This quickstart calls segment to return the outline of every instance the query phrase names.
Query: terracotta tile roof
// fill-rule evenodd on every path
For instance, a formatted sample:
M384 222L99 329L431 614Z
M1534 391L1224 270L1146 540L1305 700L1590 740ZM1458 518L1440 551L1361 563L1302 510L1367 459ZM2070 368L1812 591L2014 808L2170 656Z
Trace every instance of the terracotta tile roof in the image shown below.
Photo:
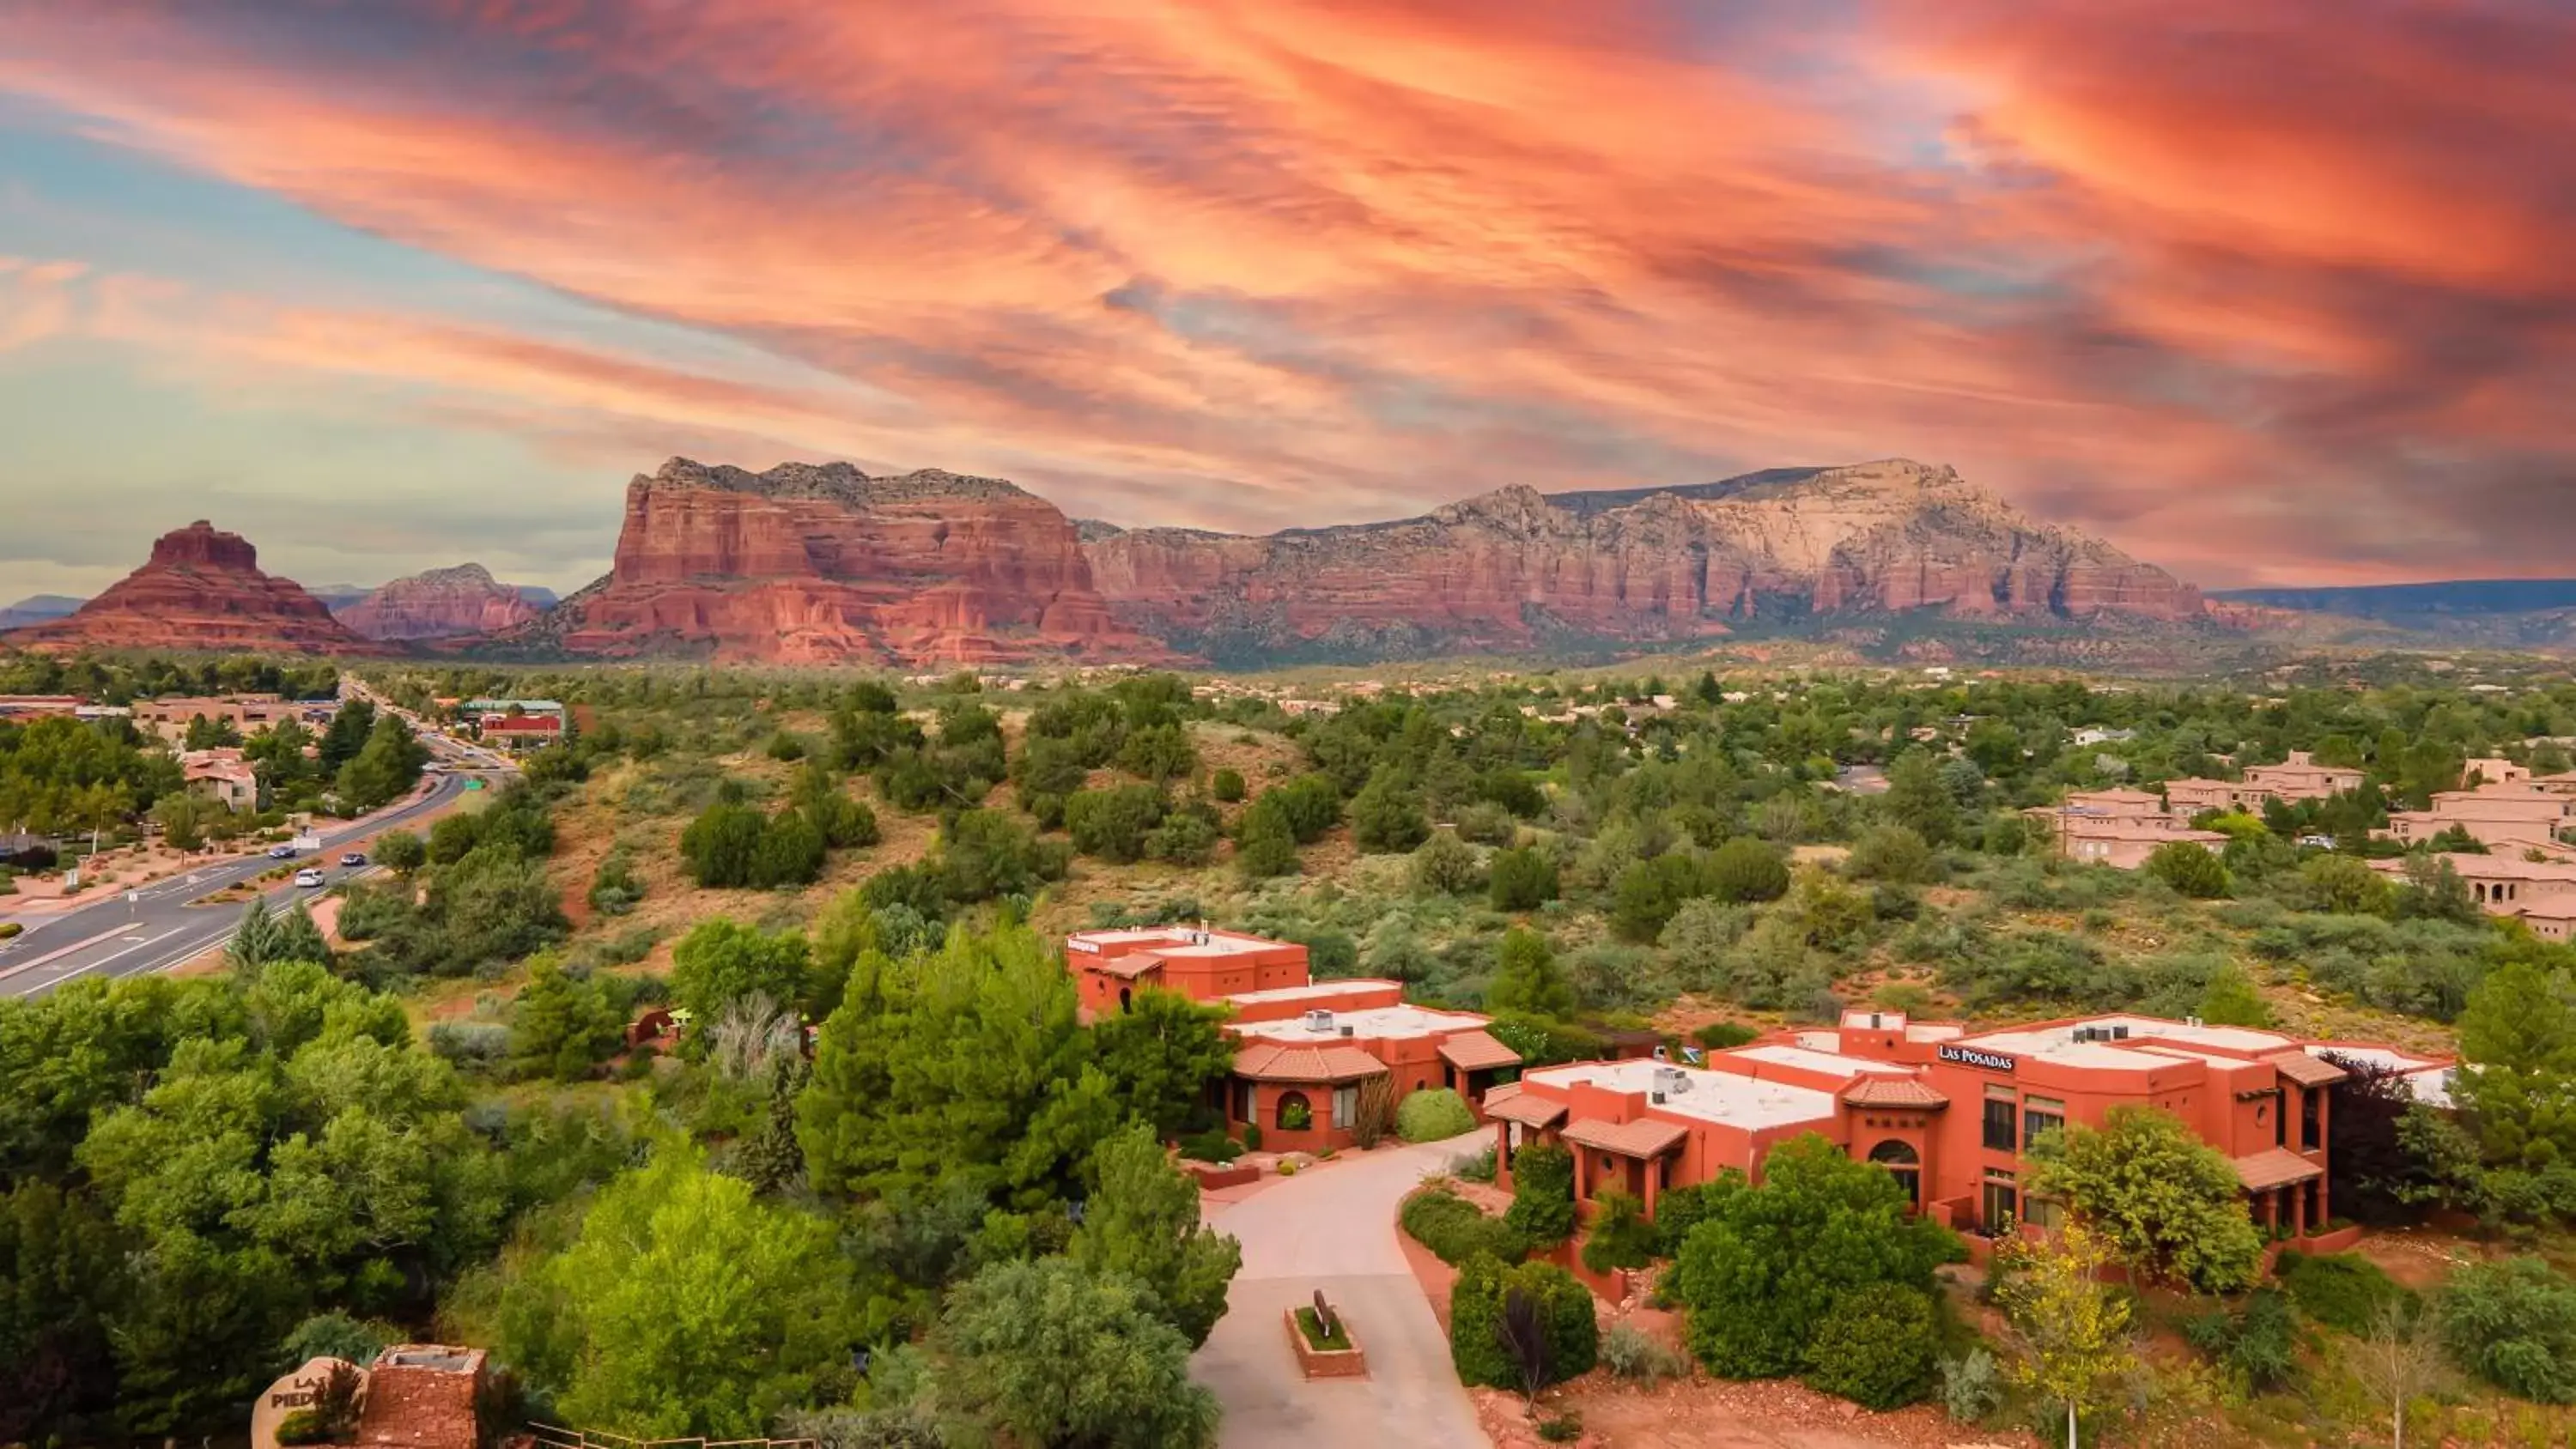
M1524 1089L1523 1084L1517 1081L1496 1084L1488 1089L1483 1100L1489 1105L1510 1100L1520 1095Z
M1947 1107L1949 1099L1942 1093L1915 1077L1878 1074L1864 1074L1843 1092L1842 1100L1849 1104L1862 1107L1927 1108Z
M2323 1176L2323 1167L2287 1150L2277 1147L2234 1159L2233 1164L2244 1188L2249 1191L2265 1191Z
M1484 1101L1484 1111L1489 1118L1517 1123L1532 1128L1546 1128L1563 1119L1568 1111L1566 1104L1552 1099L1515 1091L1512 1096L1498 1098L1501 1088L1489 1092Z
M1651 1158L1671 1149L1687 1137L1687 1128L1677 1123L1652 1119L1640 1119L1625 1123L1613 1123L1595 1119L1578 1119L1567 1124L1562 1134L1569 1141L1630 1157Z
M2304 1051L2273 1055L2265 1059L2276 1066L2282 1076L2305 1087L2327 1086L2345 1080L2349 1074L2334 1064Z
M1312 1047L1265 1044L1249 1047L1237 1054L1233 1074L1258 1081L1309 1082L1338 1082L1386 1073L1387 1067L1374 1056L1353 1046Z
M1483 1030L1473 1030L1449 1036L1439 1044L1438 1054L1462 1072L1519 1065L1523 1059L1516 1052Z
M385 1349L371 1366L355 1442L378 1449L474 1449L478 1442L476 1398L484 1376L485 1354L481 1350L438 1345L407 1344Z

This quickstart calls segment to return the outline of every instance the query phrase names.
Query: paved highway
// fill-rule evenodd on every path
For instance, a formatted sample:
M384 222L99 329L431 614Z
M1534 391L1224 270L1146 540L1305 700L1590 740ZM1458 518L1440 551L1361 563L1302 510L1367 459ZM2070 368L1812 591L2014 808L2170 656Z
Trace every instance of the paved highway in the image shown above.
M238 926L246 901L192 907L189 903L225 887L250 880L287 862L257 856L178 875L128 893L107 893L92 904L49 918L32 918L25 933L0 945L0 996L39 997L65 981L94 977L111 978L156 972L189 960L227 941ZM336 862L353 842L399 826L419 827L460 803L467 793L469 776L442 772L427 777L431 787L423 794L364 819L321 832L322 849L299 856L294 865L320 868L330 884L364 873L362 869L341 869ZM283 909L299 898L321 896L322 890L282 884L265 893L273 909Z

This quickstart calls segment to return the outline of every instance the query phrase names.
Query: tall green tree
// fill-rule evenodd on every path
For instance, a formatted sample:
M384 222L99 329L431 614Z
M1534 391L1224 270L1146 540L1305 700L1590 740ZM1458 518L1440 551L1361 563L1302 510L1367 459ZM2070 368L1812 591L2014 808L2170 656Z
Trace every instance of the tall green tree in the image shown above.
M1759 1186L1731 1172L1709 1186L1702 1217L1683 1242L1677 1262L1678 1295L1687 1310L1687 1338L1695 1354L1717 1374L1739 1378L1782 1376L1800 1371L1817 1329L1844 1293L1884 1282L1930 1292L1935 1267L1958 1252L1956 1238L1929 1220L1912 1216L1895 1179L1874 1164L1855 1161L1825 1137L1808 1133L1772 1149Z
M2451 1091L2473 1125L2489 1165L2535 1172L2559 1164L2576 1164L2576 991L2564 974L2547 973L2527 962L2513 962L2491 971L2472 992L2458 1025L2462 1063Z
M1957 830L1958 800L1941 776L1940 763L1926 750L1914 749L1901 754L1887 771L1889 788L1883 800L1889 819L1916 832L1923 840L1937 846L1948 842Z
M1079 1022L1074 984L1033 932L1014 924L983 933L953 932L942 949L878 967L866 991L856 981L819 1033L813 1081L798 1101L798 1132L814 1187L827 1194L885 1195L958 1182L1032 1206L1077 1184L1079 1166L1120 1118L1109 1079L1092 1061L1092 1039Z
M1188 1378L1189 1339L1163 1319L1151 1291L1128 1274L1099 1272L1065 1256L1000 1262L985 1268L954 1290L929 1345L939 1367L930 1387L938 1417L956 1426L955 1442L1004 1442L1036 1449L1207 1449L1214 1444L1221 1412L1211 1392Z
M562 1083L586 1077L594 1065L614 1051L621 1039L618 1019L593 983L573 979L551 952L530 958L527 983L512 1005L508 1045L515 1068L524 1075L549 1077Z
M2262 1240L2248 1213L2233 1163L2172 1114L2150 1106L2112 1107L2099 1128L2074 1126L2033 1144L2028 1192L2062 1203L2069 1214L2100 1235L2113 1254L2136 1275L2181 1280L2202 1291L2225 1292L2249 1287L2262 1272Z
M791 930L770 934L723 917L713 917L698 924L673 950L672 995L702 1023L711 1025L727 1008L754 995L763 995L776 1006L792 1006L802 1002L810 977L810 945L802 934Z
M1091 1028L1094 1053L1114 1101L1128 1118L1148 1124L1166 1139L1180 1133L1213 1084L1223 1082L1232 1065L1236 1048L1220 1027L1227 1013L1223 1007L1200 1004L1177 992L1150 988L1135 994L1126 1011L1100 1018Z
M1163 1317L1197 1348L1226 1309L1227 1287L1242 1263L1239 1243L1203 1225L1197 1182L1172 1166L1154 1132L1140 1122L1110 1136L1095 1149L1089 1169L1094 1182L1081 1225L1068 1245L1068 1256L1100 1273L1125 1273L1150 1289Z
M708 1171L698 1151L681 1140L657 1141L651 1164L618 1177L594 1199L571 1246L539 1270L507 1324L547 1318L555 1336L506 1347L529 1369L559 1387L559 1412L586 1427L642 1438L758 1438L781 1411L810 1403L819 1382L845 1367L856 1336L854 1296L834 1244L838 1231L829 1219L757 1200L749 1183Z
M1552 1017L1571 1017L1578 1003L1571 981L1556 961L1544 937L1525 926L1516 926L1506 933L1499 947L1496 971L1486 987L1485 1004L1489 1011L1523 1013Z

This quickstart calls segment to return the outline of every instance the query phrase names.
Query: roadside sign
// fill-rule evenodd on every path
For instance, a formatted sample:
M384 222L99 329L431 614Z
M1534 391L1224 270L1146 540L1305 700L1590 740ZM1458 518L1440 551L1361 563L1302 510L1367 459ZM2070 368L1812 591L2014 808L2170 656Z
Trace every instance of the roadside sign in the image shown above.
M469 778L464 788L470 791L478 791L485 789L485 781L479 778Z

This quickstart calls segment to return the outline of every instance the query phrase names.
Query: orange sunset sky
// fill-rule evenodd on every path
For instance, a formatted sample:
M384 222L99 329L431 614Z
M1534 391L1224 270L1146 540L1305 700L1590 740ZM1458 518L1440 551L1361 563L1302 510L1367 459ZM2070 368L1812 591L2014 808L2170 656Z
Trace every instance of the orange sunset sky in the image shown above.
M265 565L309 582L366 582L471 557L509 578L570 589L605 566L625 479L674 453L762 468L789 457L1002 474L1083 517L1251 530L1396 516L1505 484L1624 487L1894 455L1949 463L2041 517L2088 529L2209 586L2576 574L2576 7L2555 1L2207 0L1195 0L609 3L604 0L0 0L0 593L92 592L139 561L151 535L203 515L261 545Z

